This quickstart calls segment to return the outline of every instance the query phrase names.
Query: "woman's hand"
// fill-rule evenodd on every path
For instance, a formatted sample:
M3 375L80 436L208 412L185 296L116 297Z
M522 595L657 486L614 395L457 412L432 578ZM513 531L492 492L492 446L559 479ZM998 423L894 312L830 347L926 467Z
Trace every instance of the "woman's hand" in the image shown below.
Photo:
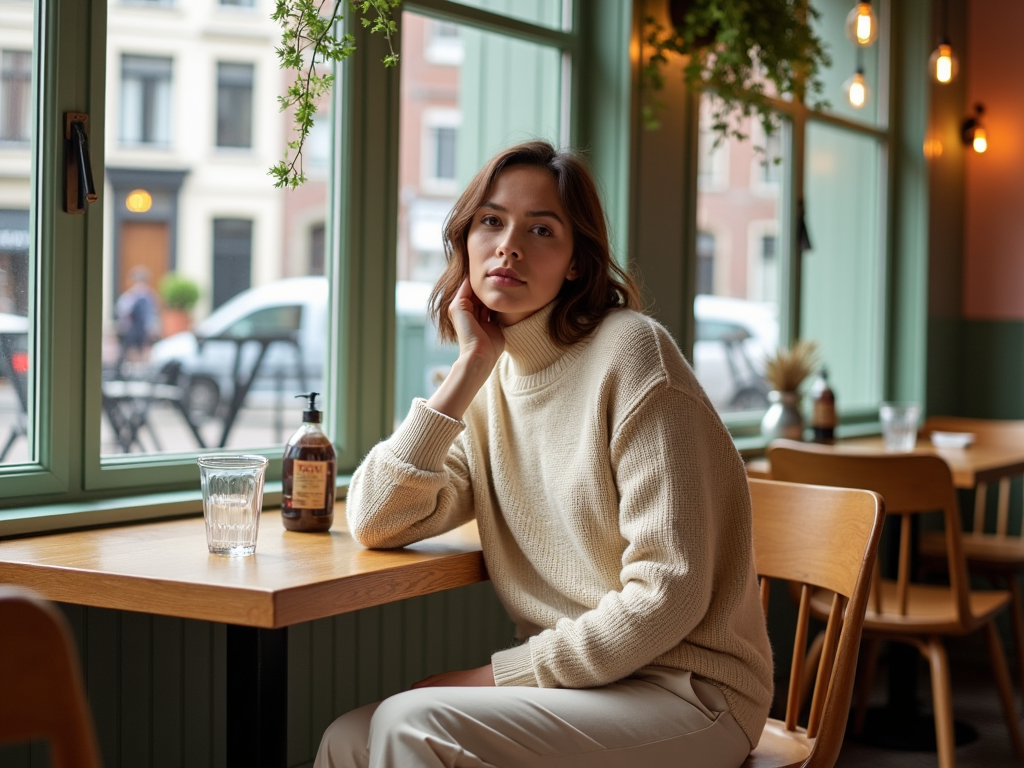
M504 349L504 336L496 321L491 319L492 312L476 296L467 277L447 310L457 333L460 351L459 356L445 380L427 402L428 407L460 421L476 394L487 379Z
M412 685L411 689L430 687L495 687L492 665L488 664L479 668L443 673L430 676Z
M461 285L448 309L449 316L457 333L461 359L477 361L481 368L485 368L488 376L503 351L505 342L503 334L496 321L491 320L492 311L483 304L475 294L467 277Z

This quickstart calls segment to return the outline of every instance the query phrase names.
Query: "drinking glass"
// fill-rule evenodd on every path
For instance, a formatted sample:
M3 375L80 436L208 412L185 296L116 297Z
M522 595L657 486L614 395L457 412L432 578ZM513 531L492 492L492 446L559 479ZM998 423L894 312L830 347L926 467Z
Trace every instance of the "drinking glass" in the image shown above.
M265 457L253 455L212 455L200 457L198 461L200 472L208 547L211 553L238 556L251 555L255 552L262 501L265 470L269 461Z
M884 443L886 451L901 452L912 451L916 444L918 421L920 410L919 404L914 402L883 402L880 406L880 419Z

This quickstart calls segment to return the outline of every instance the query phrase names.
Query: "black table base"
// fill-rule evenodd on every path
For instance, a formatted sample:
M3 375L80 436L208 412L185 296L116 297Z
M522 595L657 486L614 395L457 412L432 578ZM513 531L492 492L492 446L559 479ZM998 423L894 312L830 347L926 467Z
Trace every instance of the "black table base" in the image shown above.
M916 708L909 710L898 710L887 707L868 708L866 714L864 728L861 734L856 734L850 729L848 735L854 741L882 749L906 751L937 752L937 747L934 715L929 711ZM979 738L977 731L969 724L955 720L954 727L955 746L959 747L972 743Z
M287 703L287 628L263 629L228 624L227 630L227 768L284 768L286 764Z

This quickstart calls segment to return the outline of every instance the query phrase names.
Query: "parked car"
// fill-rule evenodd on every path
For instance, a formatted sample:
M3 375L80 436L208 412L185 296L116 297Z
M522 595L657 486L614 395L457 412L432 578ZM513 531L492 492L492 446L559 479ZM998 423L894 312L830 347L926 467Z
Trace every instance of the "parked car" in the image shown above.
M250 372L260 349L256 343L239 343L254 336L283 339L270 344L255 378L247 403L269 401L283 392L286 398L307 388L322 389L326 338L328 285L324 277L289 278L246 290L222 305L191 331L175 334L153 345L150 363L166 375L175 377L185 391L186 407L199 418L210 418L231 398L235 383L233 369L236 351L241 349L240 371ZM763 359L777 343L777 323L772 305L712 296L698 296L695 305L697 320L693 367L713 402L721 410L746 410L766 407L768 388L762 376ZM398 349L394 408L396 419L403 418L413 397L430 395L458 354L454 346L440 344L426 313L431 284L399 280L396 290L397 342ZM300 362L306 377L303 382L297 374Z
M697 295L695 302L696 327L693 360L695 373L715 407L721 412L765 409L768 404L767 395L770 388L764 378L764 360L776 349L778 342L778 324L776 307L772 304L708 295Z
M235 387L235 358L240 355L239 369L244 378L256 364L261 344L245 341L256 338L270 340L250 391L250 397L267 399L281 392L288 396L308 388L320 389L323 377L324 351L327 323L327 281L322 276L285 279L246 290L229 300L190 330L172 335L155 343L151 349L150 365L184 387L186 407L199 418L214 416L223 403L230 401Z

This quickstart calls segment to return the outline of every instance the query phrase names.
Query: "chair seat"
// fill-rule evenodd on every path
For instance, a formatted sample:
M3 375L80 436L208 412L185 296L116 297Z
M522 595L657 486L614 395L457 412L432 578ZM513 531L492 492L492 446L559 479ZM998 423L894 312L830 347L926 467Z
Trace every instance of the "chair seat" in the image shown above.
M802 765L809 755L814 743L814 739L808 739L804 728L798 728L794 731L787 731L784 722L770 718L766 724L756 748L751 753L742 765L742 768L789 768Z
M882 615L873 610L874 600L869 601L863 632L925 634L935 634L954 635L972 632L1006 606L1010 600L1010 593L1002 590L979 590L969 592L969 604L971 619L966 626L961 626L957 619L953 593L949 587L917 584L909 585L908 610L906 616L899 616L895 581L882 580ZM811 610L818 618L827 619L831 607L833 593L827 590L816 590L811 599Z
M964 533L962 539L965 555L972 566L983 566L993 568L1024 569L1024 539L1015 536L1003 537L992 534ZM922 556L932 559L946 557L945 538L943 533L928 533L921 537L919 550Z

